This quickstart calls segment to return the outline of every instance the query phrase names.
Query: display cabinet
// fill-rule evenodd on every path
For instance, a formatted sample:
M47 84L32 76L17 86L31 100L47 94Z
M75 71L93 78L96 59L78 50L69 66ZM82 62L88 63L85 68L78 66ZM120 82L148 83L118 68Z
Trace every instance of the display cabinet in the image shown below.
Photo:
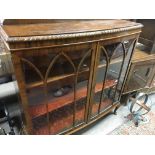
M126 82L123 92L123 94L125 94L137 91L143 89L145 89L154 87L153 76L154 78L155 70L155 55L150 55L146 52L142 51L138 49L136 49L133 56L130 67Z
M23 112L23 118L26 128L27 134L71 134L89 125L115 109L120 103L120 99L126 78L126 77L135 45L141 31L141 24L123 20L51 20L46 23L44 19L44 23L34 22L29 24L25 22L21 24L2 25L0 30L3 40L11 55L15 74L18 84Z

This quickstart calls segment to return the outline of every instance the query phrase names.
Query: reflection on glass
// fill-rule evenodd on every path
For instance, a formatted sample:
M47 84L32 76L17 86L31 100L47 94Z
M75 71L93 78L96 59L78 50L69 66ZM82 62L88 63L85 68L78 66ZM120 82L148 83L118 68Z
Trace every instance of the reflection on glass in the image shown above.
M77 69L78 74L77 75L76 92L76 103L75 112L76 110L75 115L75 126L76 126L84 122L85 120L85 114L87 99L88 88L89 76L90 71L91 57L91 50L90 50L86 53L85 53L83 57L78 66L78 71Z
M104 89L104 87L108 86L104 84L105 79L106 77L106 73L109 61L109 59L105 49L102 50L101 48L100 55L99 63L96 75L96 83L94 92L93 97L93 103L91 111L91 116L93 117L97 115L99 111L100 106L102 105L100 105L102 98L102 89Z
M45 115L47 114L43 115L39 117L32 119L33 129L33 134L38 135L49 135L49 131L48 124L47 115Z
M64 106L54 110L55 111L53 111L49 113L50 121L50 134L58 134L71 128L72 128L73 122L73 110L74 106L73 104L69 104L69 105Z
M116 43L116 44L104 46L106 47L104 48L101 47L100 54L99 65L98 65L96 81L95 89L94 94L94 103L93 103L91 116L93 117L97 115L101 112L104 111L114 103L117 101L118 101L118 94L116 87L119 79L123 61L125 52L121 43Z
M50 112L49 116L50 126L50 134L57 134L63 131L72 127L73 121L73 112L74 94L75 94L74 89L74 79L66 83L65 79L64 77L62 81L58 81L55 83L58 83L53 85L47 83L47 87L48 105L48 111ZM49 78L52 77L63 76L66 74L75 74L75 67L70 58L64 53L61 54L55 57L51 62L49 66L48 71L46 74L47 79L45 80L49 81ZM56 71L57 69L57 72L53 72ZM65 67L65 68L63 67L64 65ZM68 119L69 117L69 121Z
M127 68L130 60L130 58L132 54L134 45L136 41L137 40L131 39L127 41L124 41L125 51L126 49L126 54L124 55L126 55L124 60L124 64L122 69L119 81L117 88L120 92L124 81L124 78L127 72ZM117 93L118 98L120 98L120 93L119 95L117 91L116 95Z
M39 51L32 55L27 53L25 53L22 57L25 61L22 62L22 68L24 73L24 77L26 85L26 91L28 98L29 106L29 110L32 121L33 133L36 134L58 134L68 130L75 126L79 125L85 121L85 109L87 101L88 86L92 51L90 46L82 47L75 47L73 46L69 48L63 48L63 50L57 48L50 51L43 52ZM41 60L44 59L44 61Z

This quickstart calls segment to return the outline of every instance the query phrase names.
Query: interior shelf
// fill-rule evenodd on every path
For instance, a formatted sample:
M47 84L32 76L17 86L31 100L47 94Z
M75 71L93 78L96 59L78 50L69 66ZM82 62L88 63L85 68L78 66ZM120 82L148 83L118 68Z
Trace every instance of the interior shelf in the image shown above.
M51 134L56 134L63 131L65 128L68 129L72 127L73 123L73 115L71 111L70 110L70 114L66 116L65 115L64 117L62 113L61 118L55 118L55 120L54 121L50 123L52 127L50 129ZM83 121L84 123L84 120L85 108L80 108L82 109L77 110L75 116L76 114L76 119L75 117L76 122L80 122L82 120L81 124ZM39 134L47 134L45 135L49 134L48 131L49 133L48 129L48 125L45 125L41 127L37 129L36 129L34 134L38 135Z
M74 92L70 93L61 97L59 97L55 99L54 99L46 105L45 103L40 105L32 106L30 106L30 114L32 118L38 117L47 113L67 105L73 103L74 101L74 93L72 93ZM82 88L78 90L77 89L76 97L76 101L80 100L81 99L86 97L87 95L87 88L85 87L83 88ZM112 87L116 85L116 80L106 80L105 84L104 89ZM97 83L95 89L95 93L96 93L102 90L102 87L103 83ZM48 106L48 111L47 109Z
M59 80L60 80L68 78L73 78L77 75L73 73L71 74L66 74L59 76L57 76L49 78L48 77L47 84L58 81ZM44 84L43 81L36 81L38 82L34 82L26 85L27 90L28 89L33 89L31 88L42 86ZM89 72L89 68L86 69L79 72L79 76L81 74L87 75Z
M71 114L65 117L62 114L62 117L58 119L55 119L55 121L50 123L50 125L53 127L50 127L50 134L56 134L64 131L64 129L70 129L72 127L73 123L73 115ZM34 134L38 135L43 134L47 135L49 134L48 125L45 125L39 128L34 131ZM83 120L81 123L83 122L84 124L84 118L85 110L86 109L82 108L78 110L77 109L75 116L76 114L76 121L80 121ZM112 101L109 99L105 99L101 104L101 110L102 108L104 109L108 108L111 104L112 106ZM99 104L98 103L94 103L93 106L92 110L92 114L96 114L97 110L98 112L98 108Z
M66 74L59 76L57 76L49 78L48 77L47 84L58 81L58 80L62 80L68 78L73 78L77 75L73 73L71 74ZM44 84L43 81L36 81L38 82L34 82L26 85L26 88L29 89L30 89L41 86ZM87 75L89 72L89 68L85 68L85 69L79 72L79 75L84 74L82 75ZM110 64L113 64L121 62L123 60L120 58L115 58L117 59L113 59ZM105 62L104 64L100 63L102 64L99 64L98 68L106 67L106 66Z

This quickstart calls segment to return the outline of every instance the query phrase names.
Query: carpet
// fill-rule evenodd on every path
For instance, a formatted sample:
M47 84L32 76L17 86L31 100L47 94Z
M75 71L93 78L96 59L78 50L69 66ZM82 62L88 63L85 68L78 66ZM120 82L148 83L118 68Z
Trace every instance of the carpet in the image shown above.
M155 135L155 110L151 111L143 117L147 118L146 119L146 121L144 122L141 121L138 126L138 127L135 126L132 120L130 122L130 120L126 118L124 123L119 127L114 130L107 135Z

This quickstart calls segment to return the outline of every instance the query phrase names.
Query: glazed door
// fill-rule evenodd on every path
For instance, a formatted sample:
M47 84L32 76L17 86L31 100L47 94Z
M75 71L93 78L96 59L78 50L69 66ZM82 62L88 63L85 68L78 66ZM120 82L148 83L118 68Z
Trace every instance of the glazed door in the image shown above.
M136 62L132 63L128 78L125 86L124 91L125 93L138 90L139 89L147 87L150 87L150 83L153 77L154 73L154 64L155 66L154 60L146 60L148 61L144 61Z
M95 54L94 47L96 47L91 44L83 45L72 45L65 47L46 49L26 52L19 55L22 66L22 72L24 76L24 80L27 99L27 106L31 122L31 128L33 134L58 134L66 132L73 129L78 126L84 124L86 121L87 116L87 112L86 108L89 100L88 100L90 92L91 76L91 72L94 62L93 58Z
M129 62L135 43L135 39L130 39L132 40L124 40L121 42L117 42L109 45L105 45L101 41L98 45L98 48L96 57L97 61L95 65L95 71L93 79L93 86L91 100L91 107L89 113L89 119L92 119L107 110L115 104L119 102L119 99L121 95L121 91L125 77L125 76Z

